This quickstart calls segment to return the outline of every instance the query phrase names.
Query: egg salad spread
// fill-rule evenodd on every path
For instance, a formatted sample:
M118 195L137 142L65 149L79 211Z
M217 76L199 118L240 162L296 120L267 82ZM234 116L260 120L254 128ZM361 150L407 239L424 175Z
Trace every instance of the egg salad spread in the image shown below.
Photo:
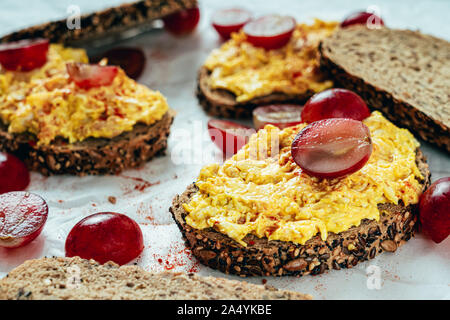
M0 121L7 125L9 133L31 133L36 136L38 144L48 145L57 137L61 137L72 143L83 140L89 137L100 138L112 138L126 131L130 131L137 122L149 125L161 119L168 110L167 102L161 93L153 91L127 77L124 71L120 69L111 85L98 87L85 90L78 87L70 80L65 63L72 62L88 63L88 58L84 49L65 48L61 45L51 44L49 50L46 64L39 69L28 72L16 72L0 70Z
M330 35L337 27L337 22L326 22L316 19L313 24L298 24L288 44L278 50L267 50L254 46L246 41L246 36L243 31L232 34L232 38L219 48L214 50L203 65L210 71L209 86L213 89L224 89L235 94L237 102L245 102L257 97L265 96L273 93L302 94L310 90L314 92L322 91L332 86L332 81L326 79L319 71L319 55L317 47L320 40Z
M416 150L420 145L408 130L399 128L384 118L381 113L375 111L364 122L370 130L373 143L373 152L367 164L360 170L344 178L329 180L312 177L303 172L293 159L291 153L291 144L295 136L307 124L302 124L281 130L274 126L268 125L250 137L249 143L221 166L217 164L205 166L201 171L196 184L199 190L184 207L188 214L185 219L188 225L196 229L212 228L228 236L244 246L248 245L243 240L248 233L271 240L291 241L298 244L303 244L319 232L322 239L326 240L328 232L339 233L359 225L363 219L379 220L380 214L377 204L384 203L398 204L400 200L406 205L417 203L422 190L419 180L423 178L416 164Z

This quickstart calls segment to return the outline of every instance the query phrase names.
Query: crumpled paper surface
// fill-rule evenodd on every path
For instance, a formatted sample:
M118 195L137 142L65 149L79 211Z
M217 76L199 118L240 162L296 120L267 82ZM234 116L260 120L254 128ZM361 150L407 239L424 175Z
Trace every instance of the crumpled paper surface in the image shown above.
M32 181L28 190L41 195L47 200L50 208L49 218L41 236L26 247L13 250L0 249L0 278L26 260L47 256L64 256L64 245L66 237L73 226L85 216L102 211L113 211L127 214L139 223L144 234L145 250L135 263L150 271L166 271L197 272L202 275L211 275L241 280L238 276L229 276L200 265L185 246L180 233L168 211L174 196L183 192L186 187L195 180L202 165L215 161L221 161L221 154L210 141L206 128L208 118L198 104L194 94L197 71L210 51L221 43L209 22L213 11L223 7L240 6L242 1L230 1L206 0L200 2L202 17L197 32L185 38L173 38L160 29L117 44L142 47L148 57L146 70L139 81L154 89L160 90L167 98L170 106L177 112L166 156L156 158L139 170L128 170L117 176L87 177L56 176L47 178L32 172ZM317 299L450 299L450 238L437 245L420 233L394 254L385 253L352 269L330 272L317 276L273 278L265 278L271 286L312 294ZM276 2L246 1L244 5L258 15L273 12L294 15L300 22L315 17L340 20L350 12L376 4L387 25L392 27L418 29L450 40L450 30L446 15L450 10L450 3L441 1L415 1L412 7L408 1L306 1L294 1L280 0ZM85 1L33 1L32 10L21 10L30 2L2 1L0 13L0 32L4 34L31 23L27 16L39 9L39 22L63 17L68 4L80 4L83 12L105 7L106 1L89 2ZM450 159L449 155L423 142L422 149L428 158L434 180L440 177L450 175ZM261 285L262 277L244 279ZM112 196L117 198L116 205L107 200Z

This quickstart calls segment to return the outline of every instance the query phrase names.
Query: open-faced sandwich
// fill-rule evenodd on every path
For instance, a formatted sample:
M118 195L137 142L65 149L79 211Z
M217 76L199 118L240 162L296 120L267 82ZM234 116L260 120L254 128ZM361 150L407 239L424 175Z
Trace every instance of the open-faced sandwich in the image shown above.
M197 95L200 103L207 112L211 115L223 117L249 117L254 107L262 104L281 103L303 103L315 93L330 88L333 84L319 69L319 56L317 48L320 40L329 35L337 28L337 22L325 22L317 19L311 24L297 24L294 18L273 15L263 17L247 23L241 31L232 34L230 39L219 48L214 50L207 59L199 71Z
M173 113L161 93L153 91L129 78L121 68L102 64L88 64L87 54L83 49L66 48L58 44L51 44L45 39L36 39L4 44L0 46L0 150L15 154L25 162L29 168L45 174L114 174L126 168L137 167L165 149L173 117Z
M417 219L417 205L421 194L429 183L430 173L417 141L408 130L398 128L377 111L370 113L361 98L348 90L332 89L315 95L307 104L302 114L303 123L283 129L268 125L250 137L249 142L232 157L223 163L205 166L194 184L190 185L184 193L174 199L171 211L189 246L202 263L227 273L242 275L296 275L317 274L333 269L349 268L384 251L393 252L413 236Z

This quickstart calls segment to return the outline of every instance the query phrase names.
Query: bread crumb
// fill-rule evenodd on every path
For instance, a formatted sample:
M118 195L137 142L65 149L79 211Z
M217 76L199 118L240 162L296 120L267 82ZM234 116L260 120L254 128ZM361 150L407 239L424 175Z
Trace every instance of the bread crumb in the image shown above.
M117 200L116 197L112 196L110 196L109 195L108 200L111 204L116 204Z

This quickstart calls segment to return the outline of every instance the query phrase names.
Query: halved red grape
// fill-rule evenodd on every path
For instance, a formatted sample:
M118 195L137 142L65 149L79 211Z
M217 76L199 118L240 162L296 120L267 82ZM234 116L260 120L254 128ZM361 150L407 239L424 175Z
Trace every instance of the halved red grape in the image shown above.
M445 177L436 181L421 195L419 204L420 212L420 221L424 230L430 235L433 241L440 243L448 237L450 233L450 177Z
M301 119L301 114L303 106L299 105L282 104L278 105L272 105L262 106L254 109L253 114L253 122L256 129L258 130L269 124L276 126L281 129L292 126L296 125L302 122Z
M296 26L296 21L292 16L268 15L249 22L242 28L247 37L247 41L256 46L264 48L268 50L282 47L288 43Z
M48 213L48 207L44 199L35 194L22 191L10 192L0 195L0 247L15 248L24 246L34 240L41 232L47 219Z
M384 25L384 23L382 19L377 15L373 13L367 12L361 11L363 12L357 12L353 13L346 17L342 23L341 22L341 27L345 28L345 27L358 24L364 24L369 28L378 28Z
M14 191L19 191L23 190L27 188L30 182L30 175L28 170L24 163L16 157L10 154L0 152L0 194L7 192Z
M71 257L78 256L85 259L93 259L102 264L111 261L121 265L128 263L140 255L144 248L142 231L137 223L127 216L119 213L109 212L101 212L86 217L76 224L70 232L66 240L65 247L67 257Z
M111 85L118 72L118 68L115 66L104 66L96 64L70 63L66 65L70 78L79 87L86 90L96 87L106 86Z
M91 62L99 62L102 58L106 58L108 61L108 65L120 66L130 78L135 79L139 78L143 71L145 67L146 62L146 58L144 52L139 48L124 47L120 47L109 50L98 57L95 57Z
M47 54L49 47L49 40L47 39L38 38L32 40L28 39L10 43L0 44L0 63L6 70L15 71L30 71L34 69L42 67L47 61Z
M221 149L223 153L229 155L234 154L248 142L249 136L255 131L250 128L246 126L236 123L229 121L213 119L208 122L208 131L212 141Z
M164 28L171 33L175 35L180 36L185 35L190 33L197 27L200 17L200 12L198 7L195 7L177 12L163 18Z
M372 152L372 144L370 132L367 126L360 121L349 119L343 119L335 118L317 121L310 124L299 132L293 141L291 148L292 156L294 160L307 174L320 178L335 178L342 177L360 170L366 163L369 159Z
M329 89L316 94L309 99L303 108L301 116L302 122L309 123L320 120L331 118L348 118L361 121L370 116L370 112L364 100L357 94L349 90L337 88L335 89Z
M238 8L233 8L229 9L225 9L215 12L212 18L212 24L221 37L226 40L230 38L231 33L239 31L245 24L251 20L252 16L250 12L244 9Z

